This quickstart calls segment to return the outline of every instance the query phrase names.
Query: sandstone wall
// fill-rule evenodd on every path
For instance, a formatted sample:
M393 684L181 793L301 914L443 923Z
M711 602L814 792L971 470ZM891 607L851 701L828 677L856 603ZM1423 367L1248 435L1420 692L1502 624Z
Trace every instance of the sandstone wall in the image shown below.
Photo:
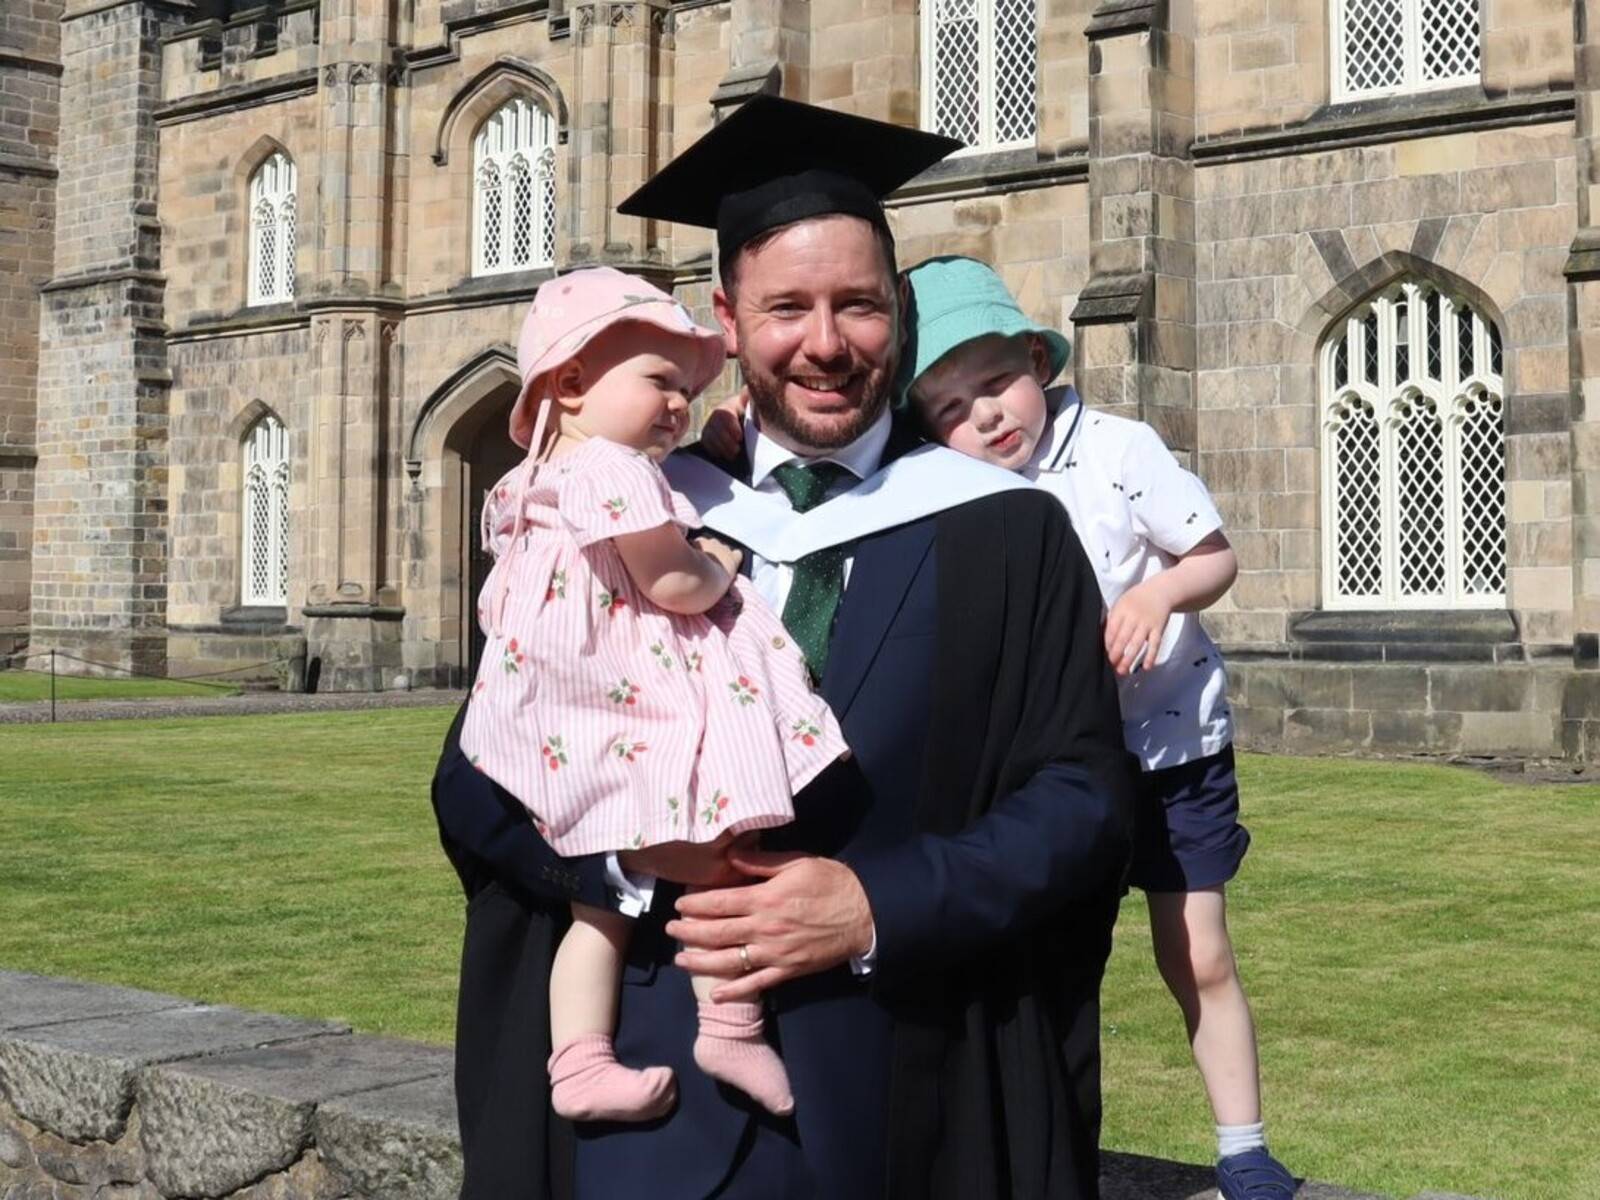
M53 256L59 110L61 0L16 0L0 11L0 654L25 641L30 609L39 316L38 288L50 278Z
M1485 131L1197 167L1197 346L1198 468L1220 505L1240 555L1241 575L1229 597L1207 618L1226 645L1265 648L1287 644L1289 616L1321 604L1318 398L1314 354L1337 317L1398 276L1431 277L1481 303L1505 333L1509 518L1508 603L1531 647L1571 645L1571 560L1566 297L1562 266L1576 229L1570 123L1562 121L1511 130Z

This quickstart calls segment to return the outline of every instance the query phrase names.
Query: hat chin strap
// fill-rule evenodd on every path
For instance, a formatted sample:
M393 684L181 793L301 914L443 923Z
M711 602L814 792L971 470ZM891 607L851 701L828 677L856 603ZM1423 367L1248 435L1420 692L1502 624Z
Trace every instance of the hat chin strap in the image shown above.
M526 499L536 477L539 465L537 457L541 449L553 405L551 396L547 395L540 399L528 452L521 467L522 476L515 489L511 536L505 555L496 564L495 570L497 577L494 596L489 606L493 635L497 637L503 636L503 614L508 595L512 561L521 549L526 530ZM492 547L492 508L485 504L480 519L480 536L485 547Z

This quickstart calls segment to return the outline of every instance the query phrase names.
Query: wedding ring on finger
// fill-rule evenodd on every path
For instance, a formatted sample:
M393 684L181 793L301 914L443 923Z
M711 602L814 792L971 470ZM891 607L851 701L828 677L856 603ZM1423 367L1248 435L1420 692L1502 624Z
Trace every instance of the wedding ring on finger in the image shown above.
M754 967L750 956L748 943L739 947L739 956L743 973L747 974L754 970Z

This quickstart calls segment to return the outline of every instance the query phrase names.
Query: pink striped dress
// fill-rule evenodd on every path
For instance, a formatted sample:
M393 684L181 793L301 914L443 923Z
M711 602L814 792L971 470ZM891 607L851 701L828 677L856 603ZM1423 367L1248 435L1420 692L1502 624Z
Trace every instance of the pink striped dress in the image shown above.
M545 839L563 856L636 848L674 840L705 842L722 835L784 824L793 818L791 796L846 750L832 710L811 688L801 651L743 577L707 615L676 615L655 607L636 589L611 539L671 522L686 530L699 524L698 515L645 455L599 438L533 470L530 462L513 470L497 486L485 506L484 537L497 560L480 597L478 615L487 640L460 741L471 762L525 803Z

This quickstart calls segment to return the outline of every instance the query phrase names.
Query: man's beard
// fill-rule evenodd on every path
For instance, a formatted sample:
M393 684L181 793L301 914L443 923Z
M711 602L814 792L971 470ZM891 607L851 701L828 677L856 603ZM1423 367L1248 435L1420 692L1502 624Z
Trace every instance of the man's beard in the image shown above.
M769 435L775 433L797 446L818 451L837 450L855 441L876 421L888 403L895 376L894 363L889 364L882 372L868 378L862 403L852 411L820 418L796 411L788 402L784 380L757 371L742 352L738 356L744 383L760 425Z

